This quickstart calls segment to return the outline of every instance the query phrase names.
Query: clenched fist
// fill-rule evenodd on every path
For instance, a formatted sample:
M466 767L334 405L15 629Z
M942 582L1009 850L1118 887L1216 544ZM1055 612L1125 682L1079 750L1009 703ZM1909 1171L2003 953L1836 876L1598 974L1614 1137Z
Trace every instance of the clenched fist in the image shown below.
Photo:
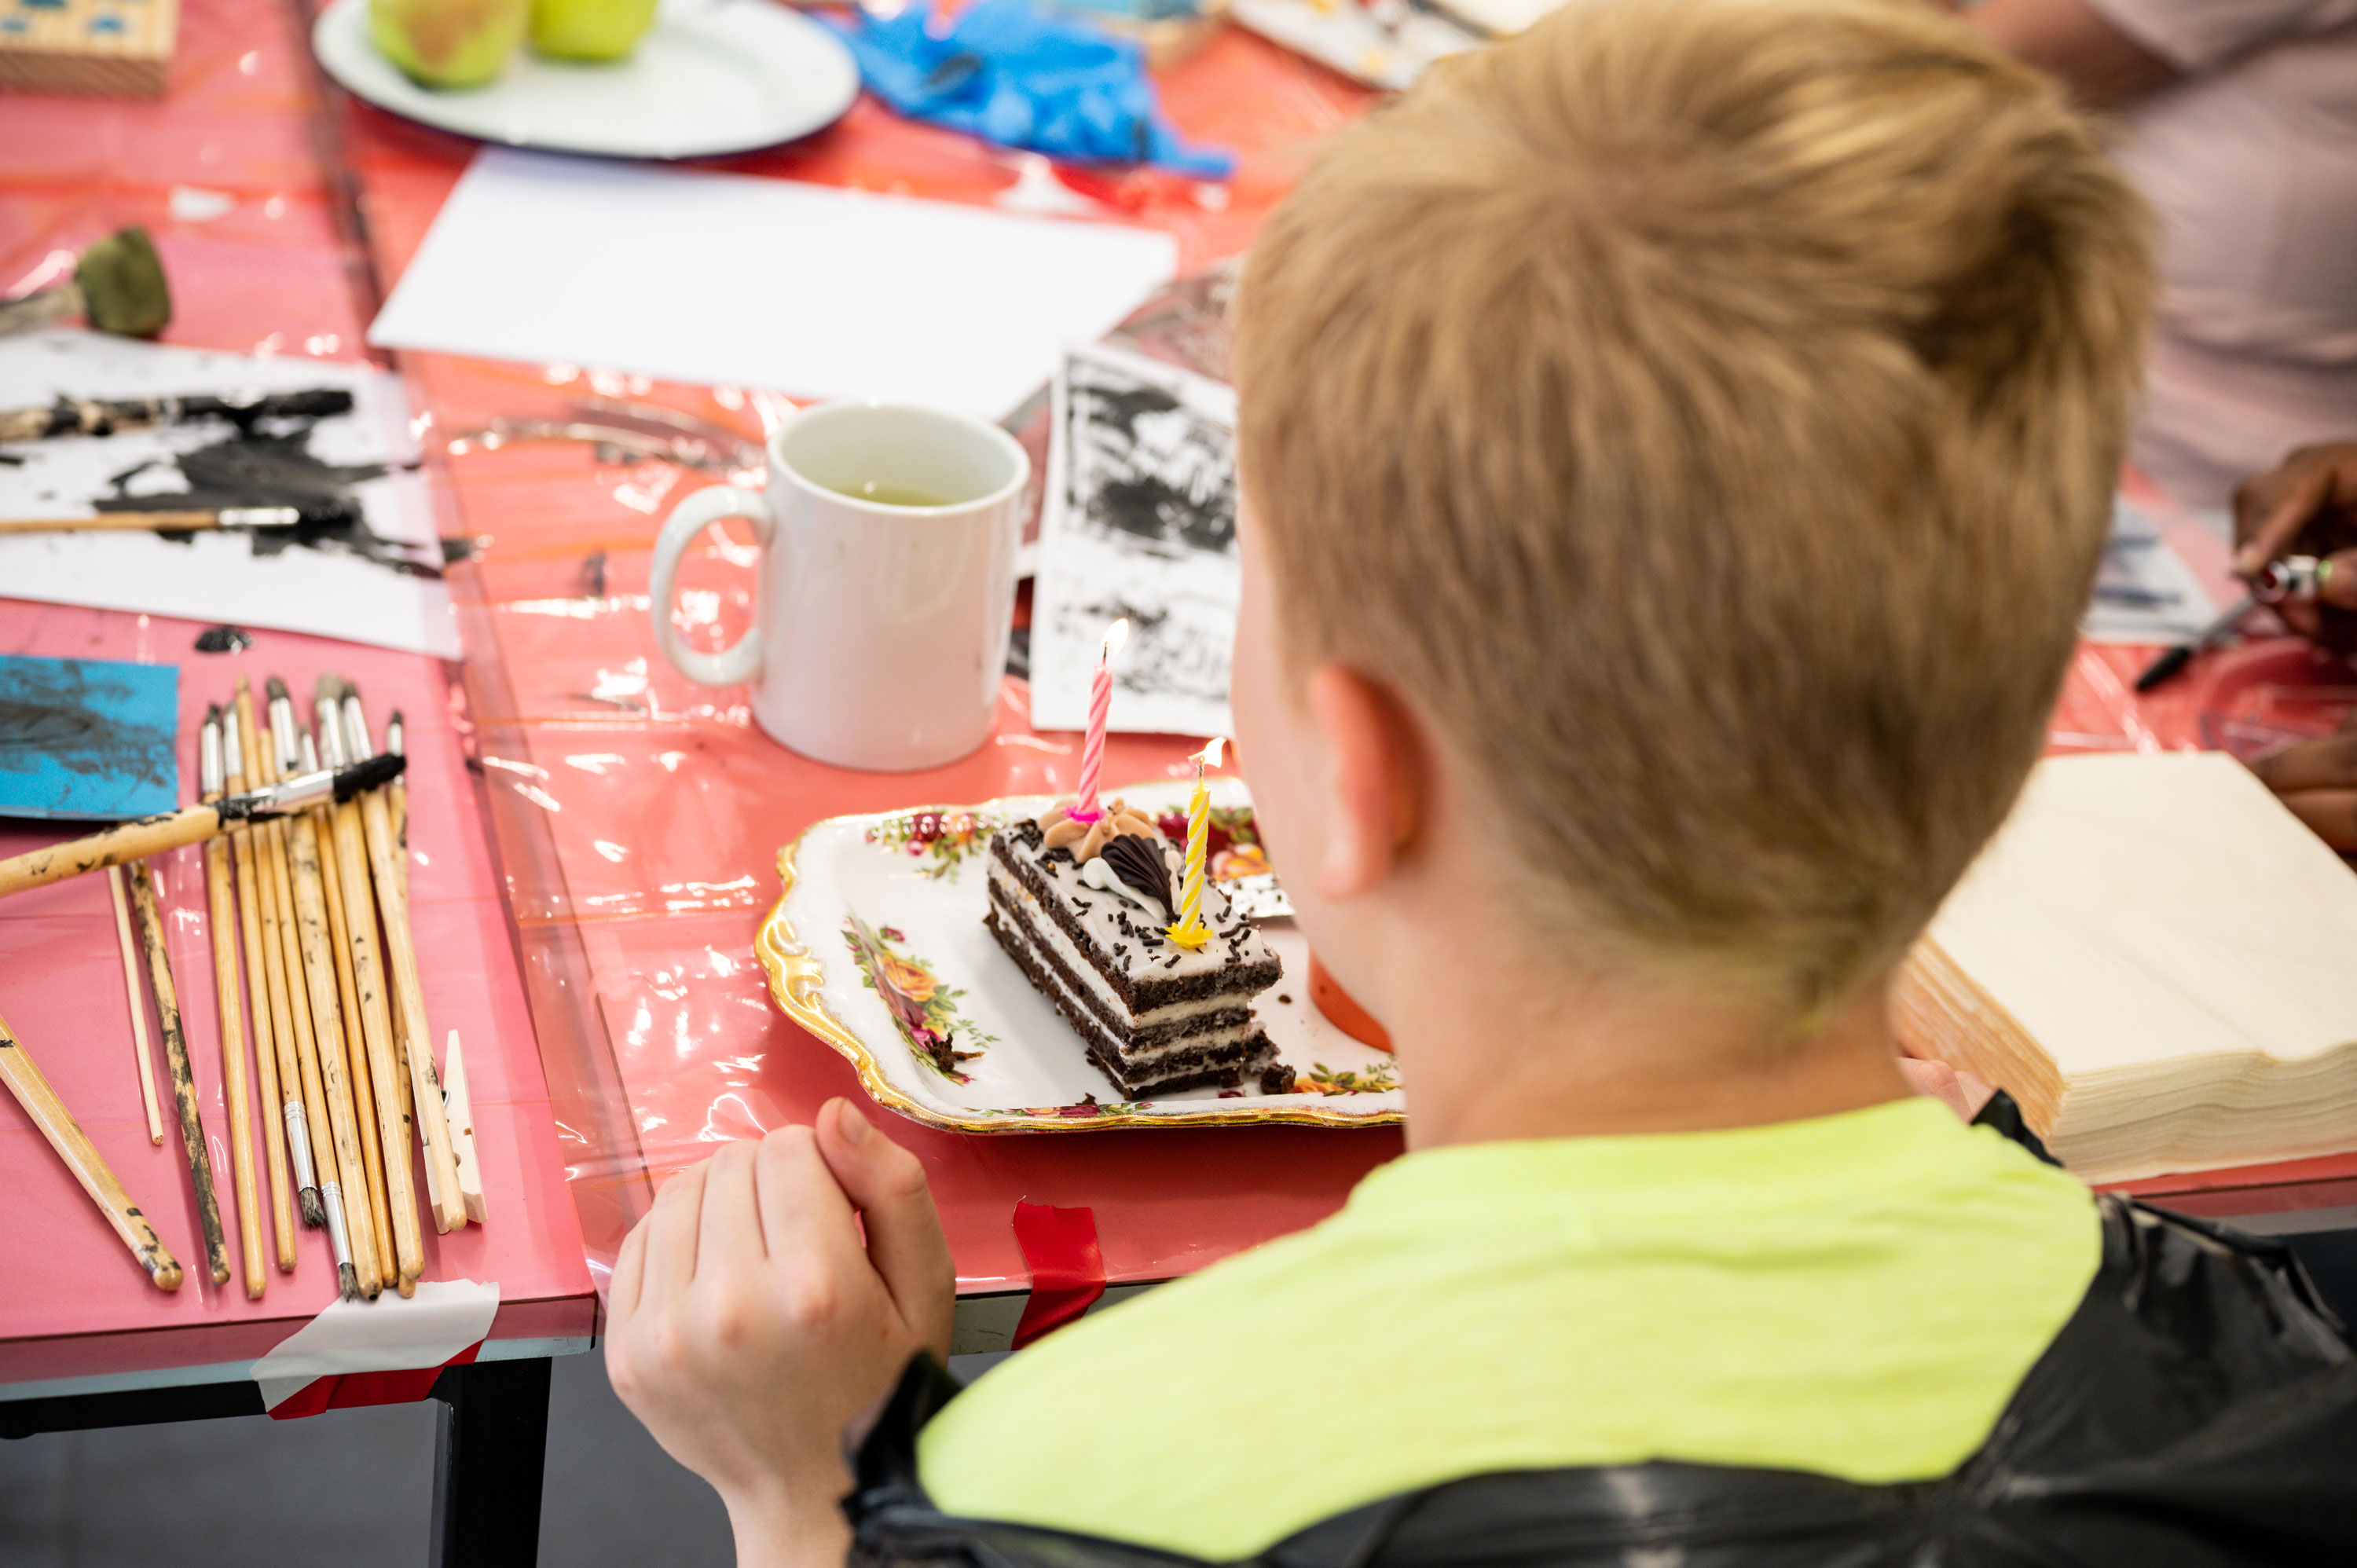
M842 1563L848 1533L837 1505L851 1485L844 1456L847 1433L869 1418L918 1350L947 1359L954 1299L954 1269L920 1165L841 1099L823 1106L813 1127L783 1126L756 1144L736 1144L672 1179L623 1245L611 1283L607 1367L616 1392L673 1457L714 1485L729 1510L741 1568Z

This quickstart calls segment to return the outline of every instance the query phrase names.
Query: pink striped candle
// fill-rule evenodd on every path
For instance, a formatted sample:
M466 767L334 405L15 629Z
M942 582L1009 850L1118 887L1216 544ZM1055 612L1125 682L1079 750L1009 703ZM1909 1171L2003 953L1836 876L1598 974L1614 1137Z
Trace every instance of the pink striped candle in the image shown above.
M1092 676L1089 721L1084 739L1077 802L1069 816L1081 822L1095 822L1102 815L1098 793L1112 692L1110 660L1126 641L1129 624L1125 617L1113 623L1103 639L1100 662Z

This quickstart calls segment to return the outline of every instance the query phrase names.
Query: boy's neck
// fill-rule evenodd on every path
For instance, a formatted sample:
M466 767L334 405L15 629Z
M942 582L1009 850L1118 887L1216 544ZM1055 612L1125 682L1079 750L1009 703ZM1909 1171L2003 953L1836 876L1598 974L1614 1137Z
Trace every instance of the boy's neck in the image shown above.
M1779 1014L1733 988L1717 991L1691 976L1576 973L1568 962L1506 957L1527 944L1487 942L1460 924L1448 931L1422 933L1390 972L1408 983L1385 986L1385 1018L1415 1108L1406 1130L1411 1149L1471 1142L1723 1129L1830 1115L1909 1097L1888 1013L1888 976L1858 990L1816 1034L1792 1039Z

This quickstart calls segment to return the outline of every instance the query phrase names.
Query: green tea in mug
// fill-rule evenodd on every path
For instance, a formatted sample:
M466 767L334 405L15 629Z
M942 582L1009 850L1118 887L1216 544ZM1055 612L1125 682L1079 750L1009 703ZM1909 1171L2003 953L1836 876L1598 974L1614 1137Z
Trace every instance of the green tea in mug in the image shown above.
M892 481L872 479L855 484L829 487L838 493L878 505L914 508L931 508L959 504L959 498L928 491Z

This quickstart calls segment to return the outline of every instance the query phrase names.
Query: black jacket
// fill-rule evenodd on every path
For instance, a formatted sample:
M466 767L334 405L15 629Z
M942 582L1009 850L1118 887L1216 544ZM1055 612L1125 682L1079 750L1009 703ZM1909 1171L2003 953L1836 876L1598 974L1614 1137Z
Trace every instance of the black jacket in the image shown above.
M1271 1568L2190 1568L2250 1564L2357 1564L2357 1357L2342 1326L2284 1245L2105 1196L2103 1262L2081 1305L2017 1391L1982 1448L1953 1474L1934 1481L1874 1487L1798 1472L1665 1462L1503 1473L1461 1478L1372 1503L1302 1530L1249 1561ZM958 1389L934 1361L914 1361L856 1459L857 1488L845 1505L855 1527L854 1563L974 1568L1139 1568L1199 1562L1178 1554L1049 1530L944 1516L931 1506L916 1476L916 1434Z

